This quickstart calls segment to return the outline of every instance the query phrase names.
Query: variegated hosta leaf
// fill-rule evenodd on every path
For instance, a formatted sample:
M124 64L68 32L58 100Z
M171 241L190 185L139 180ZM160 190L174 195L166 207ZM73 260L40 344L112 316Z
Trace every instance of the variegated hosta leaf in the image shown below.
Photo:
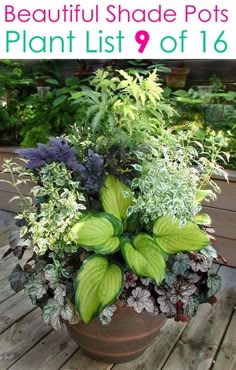
M70 234L70 238L76 242L81 245L87 250L92 250L101 254L108 254L113 253L119 249L119 240L118 236L123 232L123 227L121 222L114 216L110 214L104 213L98 213L86 217L85 219L75 224L72 228Z
M131 243L129 239L123 239L120 246L122 254L127 264L132 271L136 274L141 277L148 277L154 280L158 285L164 279L165 275L166 264L164 259L160 251L157 246L149 235L145 234L138 234L135 238L133 244Z
M198 214L193 217L193 221L199 225L201 225L210 226L212 222L211 218L208 214L202 213L200 213Z
M195 223L191 222L187 222L184 226L180 227L180 223L177 221L173 221L171 217L165 216L160 218L154 223L153 232L155 236L155 241L161 249L165 252L169 254L177 253L183 251L192 251L199 250L205 247L210 244L209 236L199 228Z
M132 204L133 199L131 191L127 186L118 179L112 175L108 175L105 180L104 185L100 193L102 205L104 210L109 213L113 214L115 216L120 220L125 221L127 217L127 210Z
M104 308L115 300L119 295L123 287L123 272L120 266L114 263L110 263L106 257L98 255L94 255L85 260L77 275L75 286L75 300L78 311L82 320L87 323L95 316L99 314Z

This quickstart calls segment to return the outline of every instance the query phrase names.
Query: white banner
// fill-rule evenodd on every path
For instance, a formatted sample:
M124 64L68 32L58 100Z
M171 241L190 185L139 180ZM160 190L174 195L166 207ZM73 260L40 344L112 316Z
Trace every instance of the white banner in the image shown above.
M236 19L236 5L233 0L176 0L145 1L141 0L101 0L81 0L80 2L72 0L43 0L36 2L29 0L1 0L0 9L0 58L15 59L112 59L235 59L236 43L235 31Z

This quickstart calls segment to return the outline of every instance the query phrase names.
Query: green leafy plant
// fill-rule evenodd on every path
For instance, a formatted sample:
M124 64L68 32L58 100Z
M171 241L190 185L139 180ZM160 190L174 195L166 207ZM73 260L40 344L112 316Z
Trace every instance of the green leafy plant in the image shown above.
M228 152L230 156L226 164L227 168L232 169L236 169L235 156L235 137L236 133L235 129L236 115L235 104L236 94L233 90L227 92L223 89L223 85L217 76L211 82L213 83L209 91L203 96L197 88L190 88L188 91L184 90L178 90L173 93L172 101L175 105L176 109L179 114L173 123L175 127L179 127L188 129L194 126L196 129L192 139L202 143L206 149L212 147L213 145L218 148L218 152ZM220 163L225 166L225 161L221 157ZM209 154L211 157L211 149Z
M20 140L19 133L21 126L21 122L18 114L28 93L28 90L32 84L32 80L29 75L25 66L24 63L7 60L0 60L0 97L1 101L0 108L0 144L3 145L12 144L10 145L18 144Z

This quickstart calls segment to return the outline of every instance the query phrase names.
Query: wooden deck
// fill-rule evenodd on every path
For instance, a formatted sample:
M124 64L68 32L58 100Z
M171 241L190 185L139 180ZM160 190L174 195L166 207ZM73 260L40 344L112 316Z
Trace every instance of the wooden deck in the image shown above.
M153 344L143 355L136 360L125 364L108 364L92 360L85 356L75 343L70 339L65 328L60 332L56 332L44 324L41 318L40 310L32 305L22 291L16 294L10 288L7 277L16 263L16 257L8 256L5 260L0 259L0 370L10 369L19 370L67 370L71 369L78 370L156 370L160 369L167 370L236 370L236 269L228 267L216 267L222 277L222 288L218 296L218 302L213 308L207 304L201 306L197 316L188 323L178 323L172 320L168 320ZM13 220L12 214L0 210L0 246L6 245L0 249L0 257L4 253Z

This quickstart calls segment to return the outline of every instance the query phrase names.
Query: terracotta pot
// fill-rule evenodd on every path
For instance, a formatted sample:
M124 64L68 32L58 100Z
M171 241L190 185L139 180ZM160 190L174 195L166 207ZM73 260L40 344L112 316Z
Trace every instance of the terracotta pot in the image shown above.
M126 307L117 307L117 311L115 312L109 325L102 325L99 318L95 318L88 324L80 323L76 325L73 325L66 323L68 331L72 339L77 342L87 355L95 359L111 363L118 363L132 360L142 354L153 342L159 330L166 321L165 315L158 315L154 317L146 312L139 314L135 312L132 308Z
M185 87L188 73L189 75L190 69L189 67L175 68L171 67L171 72L165 74L166 82L168 87L177 88L181 88Z

